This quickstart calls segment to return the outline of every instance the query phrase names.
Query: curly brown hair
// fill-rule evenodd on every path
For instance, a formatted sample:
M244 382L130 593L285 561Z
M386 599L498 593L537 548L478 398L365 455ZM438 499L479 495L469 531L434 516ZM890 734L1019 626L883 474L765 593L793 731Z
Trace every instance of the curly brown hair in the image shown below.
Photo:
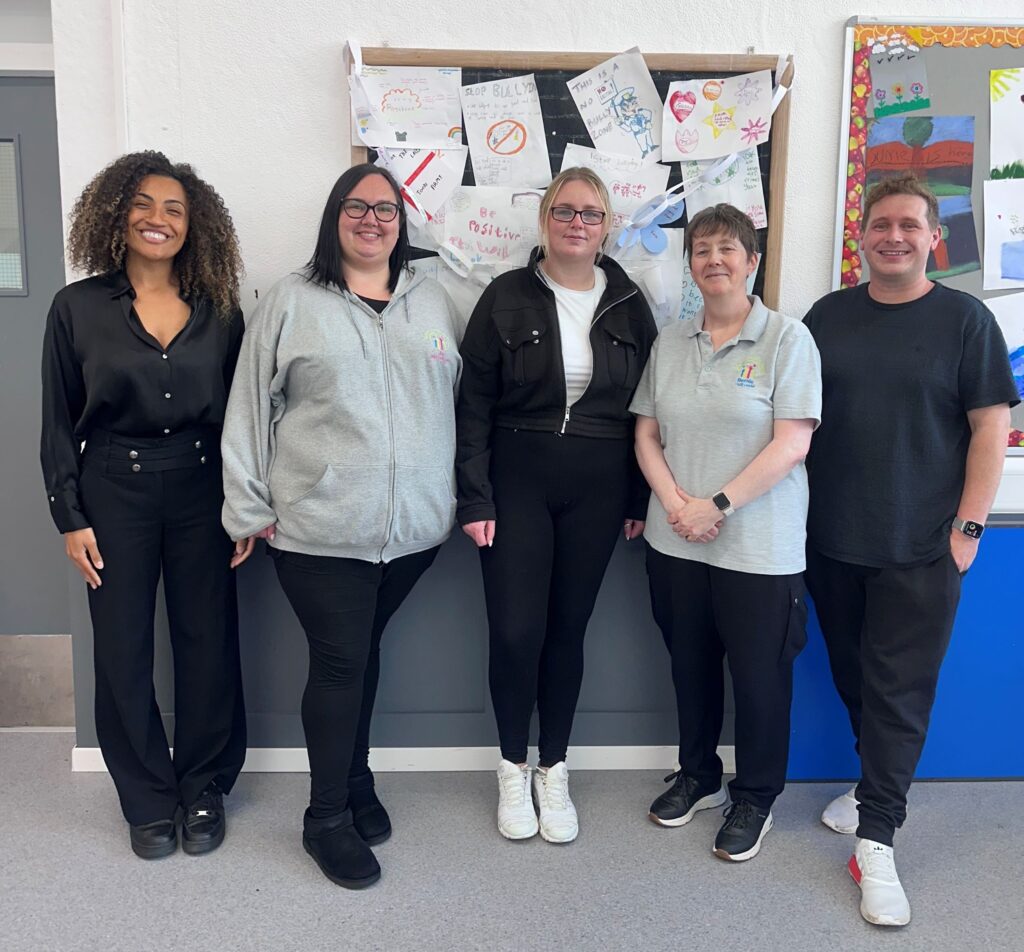
M175 179L181 184L188 201L189 227L185 242L173 262L182 297L207 296L220 318L229 319L239 308L239 279L244 272L237 238L232 219L219 194L187 164L170 162L162 152L143 151L122 155L96 175L85 188L72 209L67 245L68 257L73 267L88 274L103 274L123 269L125 260L127 216L140 183L147 175L160 175Z

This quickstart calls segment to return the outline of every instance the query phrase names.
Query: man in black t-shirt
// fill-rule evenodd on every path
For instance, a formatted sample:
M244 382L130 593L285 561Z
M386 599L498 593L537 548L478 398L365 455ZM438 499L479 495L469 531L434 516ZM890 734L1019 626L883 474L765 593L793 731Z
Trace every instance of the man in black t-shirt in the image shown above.
M805 319L821 354L823 386L822 424L815 435L807 462L810 484L807 579L828 648L834 682L848 710L861 760L861 780L854 789L830 803L821 817L826 826L858 837L848 868L861 888L861 914L869 921L883 926L909 923L910 908L894 867L893 834L906 818L906 796L924 744L939 672L950 638L963 575L972 563L1001 476L1009 426L1009 408L1019 402L1004 341L992 313L976 298L932 282L925 276L928 257L941 237L935 196L912 175L880 182L866 197L861 251L870 269L869 284L828 294L813 306Z

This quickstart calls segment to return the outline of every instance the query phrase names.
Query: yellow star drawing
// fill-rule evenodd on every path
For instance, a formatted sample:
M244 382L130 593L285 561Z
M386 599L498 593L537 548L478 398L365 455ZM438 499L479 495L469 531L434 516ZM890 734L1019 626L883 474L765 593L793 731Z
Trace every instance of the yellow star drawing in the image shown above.
M722 108L719 102L714 102L712 115L705 117L703 123L709 125L713 132L713 138L716 139L725 131L729 129L735 129L736 127L733 117L736 107Z

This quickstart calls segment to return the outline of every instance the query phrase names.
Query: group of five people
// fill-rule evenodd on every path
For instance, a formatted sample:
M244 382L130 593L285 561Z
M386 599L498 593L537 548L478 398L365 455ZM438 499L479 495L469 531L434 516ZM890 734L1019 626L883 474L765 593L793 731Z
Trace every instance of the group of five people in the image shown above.
M649 810L652 821L672 828L727 800L717 748L724 716L723 656L728 658L736 705L736 774L713 852L729 861L753 858L773 823L771 805L786 783L793 662L805 642L804 568L862 758L862 780L822 815L831 828L859 835L850 868L862 889L861 913L880 925L910 921L891 851L924 737L960 589L997 487L1015 388L998 326L980 301L928 281L924 265L939 233L935 197L912 177L883 182L866 200L864 250L871 282L821 299L801 323L771 311L745 287L758 262L757 235L748 217L726 204L702 210L686 225L685 250L705 307L658 332L643 293L604 251L613 221L606 187L589 169L568 169L555 178L539 205L540 244L527 264L486 287L465 327L441 286L411 265L405 210L397 182L373 164L346 170L328 196L311 260L267 292L243 329L237 300L241 262L232 221L216 192L188 167L149 151L122 156L91 181L72 212L68 258L91 277L60 290L48 316L44 349L42 462L52 516L88 586L94 636L97 735L139 857L167 856L181 844L190 854L215 850L225 834L223 802L242 766L246 744L233 571L264 538L282 588L308 639L309 671L301 707L312 781L302 843L328 879L351 889L373 884L381 872L371 847L392 834L368 761L383 630L457 523L479 548L490 638L489 681L500 741L498 831L507 838L572 842L579 830L565 759L582 678L584 636L616 539L644 536L653 613L670 654L679 720L679 768ZM158 579L163 575L175 670L174 754L169 754L153 686L153 618ZM539 763L526 762L533 709L539 713Z

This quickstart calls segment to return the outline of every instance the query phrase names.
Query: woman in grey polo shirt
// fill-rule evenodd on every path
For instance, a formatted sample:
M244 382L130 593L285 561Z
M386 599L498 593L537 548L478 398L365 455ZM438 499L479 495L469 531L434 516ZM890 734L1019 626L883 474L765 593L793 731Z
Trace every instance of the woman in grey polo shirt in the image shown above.
M805 529L808 495L804 459L821 412L820 357L804 325L767 309L757 296L747 297L745 283L757 265L757 235L749 218L731 205L720 204L697 213L687 226L684 247L705 306L694 317L662 329L630 408L637 415L636 444L639 463L653 491L645 531L648 570L654 614L671 655L679 724L679 771L667 778L673 786L652 804L649 818L663 826L683 826L698 810L724 805L723 766L716 752L723 720L723 655L728 657L735 697L736 777L729 786L732 802L715 842L714 855L737 862L754 857L772 824L771 805L784 786L787 762L793 662L806 641L803 581Z

